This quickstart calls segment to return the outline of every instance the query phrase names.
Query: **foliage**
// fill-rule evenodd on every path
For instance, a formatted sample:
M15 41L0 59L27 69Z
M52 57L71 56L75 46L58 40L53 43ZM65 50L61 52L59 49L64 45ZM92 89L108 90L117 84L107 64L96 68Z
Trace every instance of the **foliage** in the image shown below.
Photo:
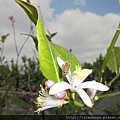
M58 65L56 59L58 56L64 60L65 61L70 60L71 64L72 62L71 69L72 73L75 69L75 65L81 65L78 59L68 50L52 42L52 37L53 37L58 33L52 33L52 34L48 31L49 35L45 33L41 18L38 11L37 10L34 6L30 4L30 1L26 2L22 0L15 0L15 2L19 4L22 8L31 21L33 22L36 28L37 34L38 35L34 35L29 33L24 35L30 36L33 40L35 44L35 47L38 53L38 58L34 57L30 58L25 57L27 56L22 56L21 61L22 59L22 66L18 66L18 59L23 46L22 46L20 51L18 53L17 49L17 45L16 47L17 55L17 59L16 61L12 59L10 64L8 64L8 61L4 61L5 56L3 56L3 51L4 47L1 47L1 51L0 62L1 60L0 70L0 114L8 114L12 115L19 114L27 114L30 109L33 109L32 114L34 114L35 106L34 102L37 96L39 89L39 84L44 84L47 79L53 80L56 82L64 81L66 79L62 75ZM118 89L120 88L119 75L120 77L120 63L119 59L120 53L120 47L115 47L115 44L119 36L120 32L120 27L119 25L117 30L115 34L105 56L100 55L96 60L96 61L91 64L89 63L85 63L82 65L84 69L85 68L92 69L93 71L92 75L91 75L86 79L88 80L92 79L104 84L110 87L111 88L108 95L103 92L96 93L99 98L109 97L112 96L119 95L120 93L112 94L113 90ZM71 104L64 105L62 108L55 108L45 111L50 113L51 114L59 114L63 115L68 114L74 114L83 110L89 111L93 111L92 110L85 107L80 107L79 108L79 103L83 103L82 102L76 94L72 98L73 94L71 94L69 90L67 92L70 94L71 98L69 98ZM113 101L113 106L105 109L106 114L112 114L112 112L116 115L119 110L120 105L118 103L114 102ZM4 44L4 42L9 34L8 34L1 36L1 44ZM14 28L14 20L12 24ZM78 104L75 104L76 101Z
M1 36L0 45L0 53L1 51L0 60L1 65L2 63L2 62L5 58L5 56L3 56L4 46L6 40L9 35L9 33L5 34L7 35L3 35Z
M78 64L78 65L80 64L76 57L67 50L64 48L58 45L51 43L47 38L45 33L44 28L42 24L42 19L41 21L40 15L36 16L37 15L33 13L36 13L36 8L30 4L20 0L15 0L24 10L26 14L31 14L32 12L32 15L28 15L28 16L36 26L37 34L37 40L35 41L36 40L32 37L34 41L36 46L37 46L36 44L38 43L38 56L40 63L40 68L43 74L47 79L51 79L57 82L58 81L60 81L59 73L59 69L57 64L56 61L56 57L58 56L62 58L62 59L66 61L66 60L70 60L72 64L71 68L72 70L73 71L75 67L74 66ZM36 20L32 20L33 17ZM37 21L37 25L36 23L35 21Z
M112 99L110 99L111 106L107 107L103 110L107 115L120 115L120 104L114 100Z
M114 47L111 53L110 58L108 61L107 65L109 69L113 71L114 72L116 72L116 74L120 74L120 58L119 60L120 56L120 47Z
M0 99L0 107L6 107L2 110L5 111L2 113L7 114L13 114L13 110L14 112L14 114L23 114L23 110L25 112L26 110L26 113L29 109L30 108L34 107L33 101L34 102L33 98L35 98L39 89L39 85L44 79L44 77L40 71L39 68L38 59L37 61L35 57L31 58L26 58L26 56L23 56L22 59L22 66L16 66L16 63L15 65L14 60L11 60L11 66L7 64L5 65L0 65ZM19 84L18 82L16 86L16 81L19 80ZM19 109L21 109L21 112L18 113ZM10 108L12 107L13 109ZM17 106L17 110L16 108ZM7 91L4 91L5 90Z

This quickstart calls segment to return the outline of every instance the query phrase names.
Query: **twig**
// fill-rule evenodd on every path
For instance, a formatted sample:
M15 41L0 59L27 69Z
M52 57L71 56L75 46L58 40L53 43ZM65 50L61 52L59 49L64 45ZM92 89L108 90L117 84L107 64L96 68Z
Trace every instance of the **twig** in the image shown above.
M29 92L18 92L14 91L16 92L12 91L8 91L7 95L8 94L15 94L28 95L32 95L30 94L34 95L38 95L38 93L35 93L31 92L33 93ZM6 93L6 91L4 90L2 91L0 91L0 93Z

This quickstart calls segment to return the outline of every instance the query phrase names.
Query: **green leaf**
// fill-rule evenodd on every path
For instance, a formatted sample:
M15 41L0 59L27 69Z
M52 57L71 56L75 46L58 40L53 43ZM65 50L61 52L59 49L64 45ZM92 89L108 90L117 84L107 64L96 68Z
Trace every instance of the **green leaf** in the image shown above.
M111 50L111 54L108 60L107 67L111 70L115 72L117 73L115 74L120 74L120 70L119 72L120 68L120 47L114 47L112 51Z
M28 2L26 2L22 0L15 0L15 2L19 4L23 9L26 14L35 25L37 24L38 14L36 7L35 7Z
M4 43L6 39L9 35L9 33L8 33L5 35L1 36L1 40L0 40L3 44Z
M31 34L20 33L22 34L20 35L26 35L31 37L35 45L36 50L38 50L38 42L37 37Z
M60 80L59 71L59 69L56 59L57 56L61 57L64 61L68 60L74 63L72 63L73 65L71 66L73 66L75 62L75 66L76 65L80 64L76 57L69 52L69 51L64 48L61 47L57 45L52 43L49 39L45 33L44 28L42 24L42 21L35 7L21 0L14 0L22 7L29 17L36 25L37 30L37 39L32 37L36 47L38 51L38 58L40 63L40 67L41 71L46 78L49 79L53 80L57 82L61 81ZM57 34L55 33L51 35L50 33L50 39ZM36 16L33 16L34 11L36 11L37 18ZM73 70L72 68L74 67L71 67L72 71ZM37 24L36 24L36 20L37 20ZM33 19L34 17L35 19L35 20Z
M53 80L57 82L60 81L58 71L58 67L56 61L55 56L51 47L51 45L49 41L48 41L43 27L41 17L40 19L40 15L38 18L37 25L37 31L38 47L38 57L40 64L40 68L44 76L48 79L49 79Z
M73 72L75 70L75 66L78 65L80 65L80 63L78 59L70 52L66 49L54 43L48 41L51 47L53 54L54 52L55 57L59 57L58 56L64 60L64 61L68 61L68 60L72 63L71 66L71 71ZM38 43L38 41L36 36L28 34L24 34L29 36L32 37L33 40L35 44L35 45L37 49Z
M120 0L118 0L119 5L120 4Z
M65 61L70 61L71 63L71 68L70 68L72 72L75 70L75 66L77 65L81 65L78 59L70 52L66 49L54 43L50 43L54 52L55 56L58 57L59 57Z
M50 41L51 41L51 39L58 33L56 32L51 34L48 30L49 35L46 34L47 39Z
M6 79L5 84L5 86L11 86L14 82L14 80L15 82L14 77L10 77L9 79Z

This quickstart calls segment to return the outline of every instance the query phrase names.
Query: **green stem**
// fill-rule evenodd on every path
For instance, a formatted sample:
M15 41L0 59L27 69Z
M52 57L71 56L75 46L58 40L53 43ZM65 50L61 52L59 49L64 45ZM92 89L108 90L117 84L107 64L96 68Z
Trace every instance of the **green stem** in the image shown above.
M66 100L70 101L70 97L68 96L66 96Z
M81 103L74 100L73 102L74 104L75 105L79 107L84 107L84 104L81 104Z
M102 75L106 67L106 65L111 54L111 50L112 51L117 40L119 36L120 32L120 25L119 25L117 30L113 38L108 51L104 59L104 61L101 69L98 77L98 81L100 81L102 77ZM102 82L102 81L101 80L101 82Z
M116 79L120 77L120 74L116 75L107 85L107 86L111 86L114 81L115 83L115 80L118 80ZM99 92L96 96L98 96L102 95L103 91Z
M120 74L117 75L106 85L111 86L114 81L115 83L115 80L118 80L116 79L120 77Z
M114 92L116 93L107 94L99 96L99 98L102 98L115 96L120 94L120 92Z

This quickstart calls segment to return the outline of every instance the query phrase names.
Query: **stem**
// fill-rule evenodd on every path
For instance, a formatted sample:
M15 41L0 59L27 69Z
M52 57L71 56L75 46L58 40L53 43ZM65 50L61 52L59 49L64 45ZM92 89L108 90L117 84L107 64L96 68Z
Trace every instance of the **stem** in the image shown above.
M17 59L16 62L18 64L19 57L21 52L23 49L29 38L29 36L28 36L22 45L18 53ZM34 32L32 27L32 23L31 22L31 27L29 28L31 28L29 32L29 34L33 34Z
M6 91L0 91L0 93L5 93L6 96L6 92L8 94L14 94L27 95L32 95L30 94L34 95L38 95L38 93L35 93L31 92L33 93L29 92L13 92L8 90Z
M13 34L15 46L17 56L18 58L18 48L16 40L16 35L14 23L14 20L12 20L12 22Z
M74 100L74 102L73 100L74 105L81 107L84 107L84 104L81 104L81 103Z
M118 80L116 79L120 77L120 74L117 75L106 85L111 86L114 81L115 83L115 80Z
M18 65L18 62L20 54L22 50L29 38L29 36L27 37L25 41L22 45L19 51L18 52L18 48L16 40L16 35L14 23L16 21L12 20L11 19L12 22L13 34L15 46L17 57L16 61L16 65ZM34 33L33 29L32 22L30 22L30 29L29 34L32 33L33 34Z
M22 45L18 53L17 60L16 59L16 64L18 64L19 57L22 50L29 38L29 36L28 36L25 41Z
M70 101L70 97L68 96L66 96L66 100Z
M101 69L98 77L98 81L100 81L102 77L102 75L106 67L106 65L111 54L111 50L112 51L117 40L119 36L120 32L120 23L118 27L118 28L113 38L108 51L104 59L104 61ZM102 82L102 81L101 80L101 82Z
M107 94L99 96L99 98L102 98L115 96L120 94L120 92L114 92L116 93Z
M3 59L2 61L3 57L2 59L4 47L4 42L1 50L1 52L0 61L2 66L2 63Z
M107 85L107 86L111 86L114 81L115 83L115 80L118 80L116 79L120 77L120 74L116 75ZM96 95L99 96L104 93L103 92L103 91L100 92Z

